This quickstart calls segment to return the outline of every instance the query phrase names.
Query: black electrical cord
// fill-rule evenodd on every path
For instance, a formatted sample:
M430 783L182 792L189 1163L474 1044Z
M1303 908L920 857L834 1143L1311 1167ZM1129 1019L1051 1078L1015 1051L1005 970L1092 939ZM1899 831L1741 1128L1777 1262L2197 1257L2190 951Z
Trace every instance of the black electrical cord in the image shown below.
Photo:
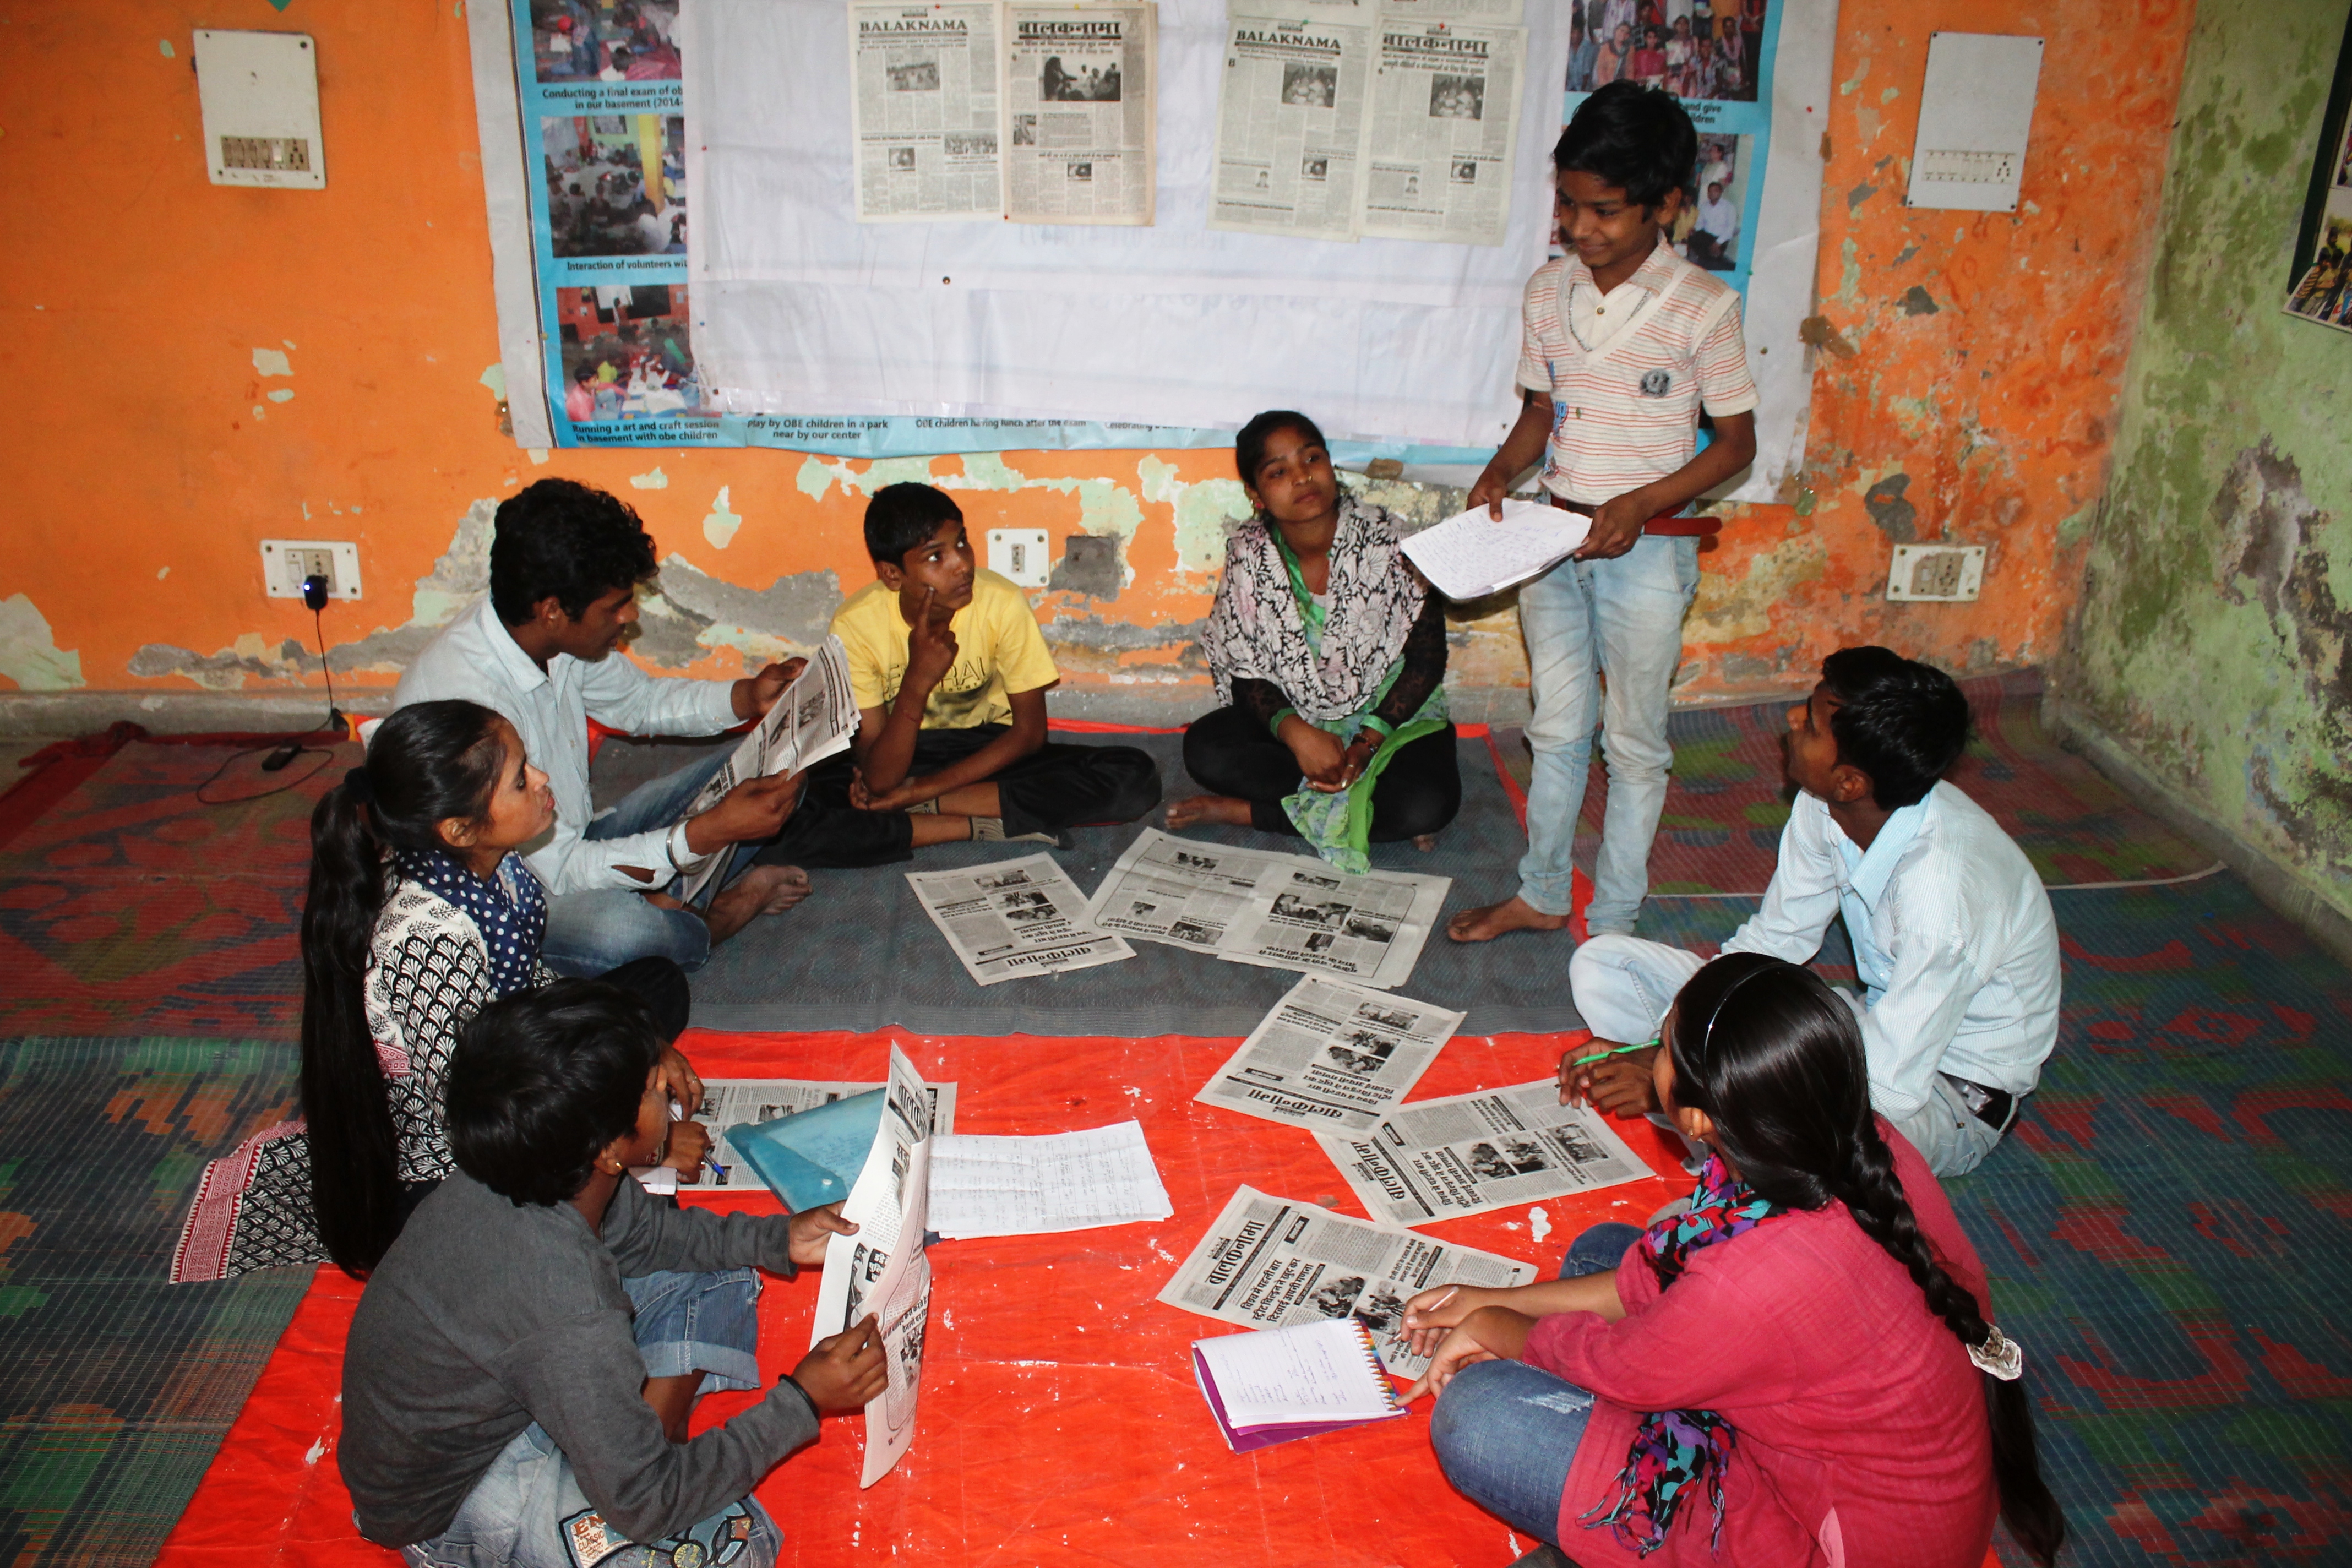
M264 799L296 787L320 773L335 760L332 745L320 749L304 743L323 734L340 738L346 730L346 719L335 702L323 626L323 610L329 597L324 580L315 574L305 579L302 596L312 611L329 703L327 725L281 741L233 752L194 793L199 803L211 805L239 804ZM207 793L240 759L264 752L270 754L262 765L265 772L281 772L299 757L314 756L320 759L301 773L258 792L215 797Z

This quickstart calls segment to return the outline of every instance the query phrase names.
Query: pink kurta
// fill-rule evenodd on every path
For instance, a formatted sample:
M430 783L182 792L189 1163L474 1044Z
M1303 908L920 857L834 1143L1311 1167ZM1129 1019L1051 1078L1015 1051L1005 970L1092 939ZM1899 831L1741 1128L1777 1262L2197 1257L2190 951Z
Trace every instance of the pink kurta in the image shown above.
M1685 1274L1663 1292L1648 1263L1630 1250L1615 1279L1627 1315L1613 1325L1589 1312L1541 1318L1526 1343L1525 1360L1597 1394L1563 1492L1559 1538L1563 1551L1587 1568L1692 1565L1974 1568L1984 1561L1998 1508L1980 1374L1904 1268L1863 1233L1840 1204L1785 1215L1736 1239L1692 1253ZM1718 1411L1738 1433L1723 1481L1726 1508L1720 1552L1709 1552L1712 1513L1702 1494L1682 1505L1662 1551L1644 1560L1621 1545L1611 1528L1586 1529L1581 1516L1613 1497L1642 1412L1696 1408ZM1982 1266L1920 1155L1882 1119L1879 1123L1922 1231L1956 1279L1985 1300Z

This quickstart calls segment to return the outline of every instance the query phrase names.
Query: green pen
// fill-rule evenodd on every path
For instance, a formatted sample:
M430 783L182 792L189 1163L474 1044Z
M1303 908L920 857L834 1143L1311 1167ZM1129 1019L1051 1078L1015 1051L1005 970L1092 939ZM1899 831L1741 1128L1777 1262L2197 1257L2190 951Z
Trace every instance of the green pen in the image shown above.
M1622 1045L1607 1051L1579 1058L1569 1065L1572 1067L1589 1066L1615 1057L1654 1047L1661 1044L1662 1037L1654 1037L1650 1041Z

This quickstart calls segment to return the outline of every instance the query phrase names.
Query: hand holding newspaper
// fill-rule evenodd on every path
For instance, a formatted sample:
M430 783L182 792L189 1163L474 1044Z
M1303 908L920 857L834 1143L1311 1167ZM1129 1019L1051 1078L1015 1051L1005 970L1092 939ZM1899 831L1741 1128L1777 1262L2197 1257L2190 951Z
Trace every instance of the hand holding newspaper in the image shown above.
M740 784L754 778L803 771L851 746L860 717L851 685L844 647L838 637L828 636L763 718L744 737L728 761L690 803L680 820L687 820L709 811ZM693 903L732 858L724 846L686 874L678 895L684 902Z
M1481 598L1541 574L1583 544L1593 521L1589 513L1513 499L1503 501L1504 517L1497 522L1485 506L1475 507L1413 535L1403 542L1403 552L1442 595L1458 602Z

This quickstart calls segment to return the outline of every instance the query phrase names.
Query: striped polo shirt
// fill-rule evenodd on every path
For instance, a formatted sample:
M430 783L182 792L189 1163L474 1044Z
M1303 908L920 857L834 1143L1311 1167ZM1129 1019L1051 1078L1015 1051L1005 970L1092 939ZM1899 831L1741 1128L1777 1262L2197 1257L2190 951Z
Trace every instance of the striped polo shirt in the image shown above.
M1718 417L1751 411L1759 400L1746 362L1738 294L1716 277L1675 255L1663 242L1628 279L1603 297L1584 263L1573 255L1549 259L1535 271L1525 289L1519 386L1551 395L1555 420L1540 478L1547 489L1560 498L1592 506L1665 477L1692 460L1699 409Z

